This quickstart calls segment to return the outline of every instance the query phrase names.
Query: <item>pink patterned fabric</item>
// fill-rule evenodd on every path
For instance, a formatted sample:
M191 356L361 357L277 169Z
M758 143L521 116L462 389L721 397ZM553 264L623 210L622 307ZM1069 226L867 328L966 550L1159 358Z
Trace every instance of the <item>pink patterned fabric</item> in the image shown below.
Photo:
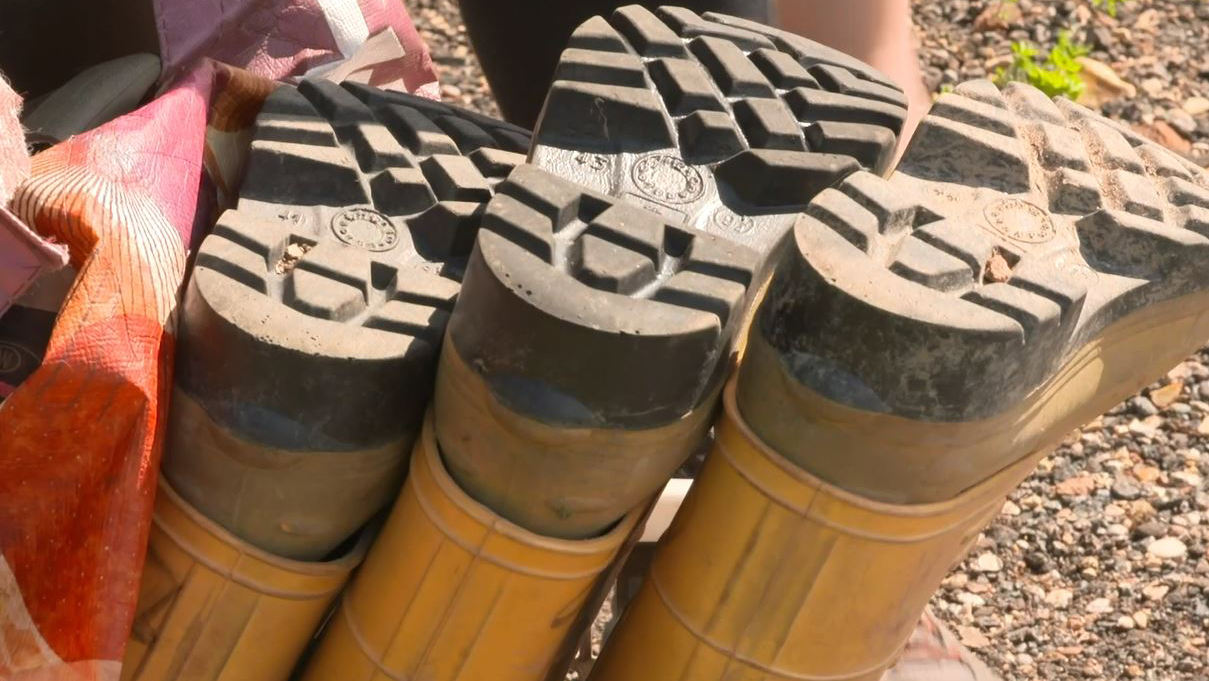
M173 366L175 309L185 273L188 245L210 222L197 216L204 157L222 163L223 150L207 146L207 131L250 125L272 84L220 65L204 64L155 101L134 112L42 152L34 158L31 175L12 200L12 210L39 233L67 245L77 277L57 319L42 365L8 398L0 412L0 678L9 681L116 681L133 617L148 534Z
M8 210L0 206L0 316L4 313L29 285L44 272L60 268L66 263L66 251L47 242L36 235ZM0 367L6 364L6 351L12 350L0 343ZM11 388L0 379L0 398L4 397Z
M166 80L170 79L202 56L245 69L256 75L277 80L303 75L308 72L352 57L369 38L391 30L403 50L396 67L401 76L402 89L421 96L439 99L436 73L428 51L400 0L154 0Z
M15 300L42 272L62 267L66 261L66 252L44 241L30 230L5 207L16 188L29 174L29 160L18 116L21 109L21 99L9 86L6 80L0 74L0 317L4 314ZM3 381L4 368L24 359L17 355L22 351L0 342L0 400L13 389Z
M1 73L0 76L0 208L5 205L19 183L29 174L29 161L26 151L23 132L18 119L21 108L22 100L11 88Z

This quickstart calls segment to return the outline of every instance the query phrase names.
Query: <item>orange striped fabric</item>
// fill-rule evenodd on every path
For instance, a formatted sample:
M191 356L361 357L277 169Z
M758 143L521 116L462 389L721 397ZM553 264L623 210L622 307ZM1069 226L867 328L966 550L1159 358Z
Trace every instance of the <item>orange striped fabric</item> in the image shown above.
M43 364L0 408L0 679L116 679L134 611L157 474L173 364L175 312L189 248L214 219L209 207L219 207L212 188L231 185L242 148L228 139L250 125L271 84L231 68L206 63L149 105L91 132L75 137L34 157L30 179L18 189L10 208L38 233L68 246L71 264L79 273L56 323ZM203 182L203 164L215 175ZM205 200L199 203L199 187L206 187Z

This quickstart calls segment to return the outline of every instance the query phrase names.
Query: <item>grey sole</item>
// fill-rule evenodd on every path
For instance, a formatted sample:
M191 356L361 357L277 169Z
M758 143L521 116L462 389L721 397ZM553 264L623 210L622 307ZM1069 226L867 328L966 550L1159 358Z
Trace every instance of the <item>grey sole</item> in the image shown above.
M920 127L895 175L889 181L861 172L817 196L796 228L795 245L774 280L758 318L758 331L779 354L786 371L803 384L833 400L866 411L883 412L925 421L961 422L990 417L1017 403L1051 377L1071 356L1110 325L1154 305L1209 289L1204 259L1209 256L1209 176L1202 169L1120 126L1066 100L1053 102L1031 87L1014 83L1001 92L987 81L974 81L941 98Z
M905 97L884 77L854 59L796 36L743 20L664 6L654 13L636 5L584 23L569 40L535 135L530 165L513 174L509 189L491 203L472 267L482 272L468 287L450 330L453 342L467 362L473 362L497 399L530 419L566 427L637 429L666 425L703 405L725 375L735 336L772 262L785 247L796 215L815 195L863 167L882 172L890 160L905 113Z
M522 161L530 139L520 128L429 100L352 84L343 87L323 81L282 88L271 95L258 118L238 207L225 213L201 247L185 297L177 381L216 420L245 439L284 449L336 451L376 446L415 432L430 395L437 353L483 211L497 183Z
M815 195L861 167L882 174L890 163L906 111L906 97L888 79L855 59L805 39L749 21L716 14L701 16L683 8L663 7L653 13L636 5L585 23L571 38L537 127L532 162L567 179L646 208L662 216L773 255L783 246L796 214Z

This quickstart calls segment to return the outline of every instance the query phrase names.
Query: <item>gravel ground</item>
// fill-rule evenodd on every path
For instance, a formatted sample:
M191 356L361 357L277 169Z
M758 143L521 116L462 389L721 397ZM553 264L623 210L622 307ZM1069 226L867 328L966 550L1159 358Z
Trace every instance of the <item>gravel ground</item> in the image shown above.
M1209 561L1206 557L1209 521L1209 351L1202 351L1137 396L1070 436L1005 505L1003 513L978 542L968 559L955 569L933 601L933 608L1007 681L1047 679L1209 680ZM1020 0L1009 7L989 0L915 0L922 63L929 88L937 92L962 80L987 76L1009 61L1011 41L1028 40L1048 50L1063 29L1094 48L1090 57L1107 65L1136 91L1102 105L1103 113L1136 126L1178 151L1209 167L1209 111L1209 49L1209 0L1129 0L1121 3L1116 18L1082 0ZM446 100L498 117L498 112L467 39L454 0L407 0L441 70Z

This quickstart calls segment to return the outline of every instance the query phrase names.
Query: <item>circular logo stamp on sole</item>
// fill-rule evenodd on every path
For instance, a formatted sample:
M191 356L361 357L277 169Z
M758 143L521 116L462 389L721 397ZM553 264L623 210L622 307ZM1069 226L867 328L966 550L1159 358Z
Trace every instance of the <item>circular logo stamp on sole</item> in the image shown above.
M386 251L395 247L399 239L398 229L386 216L374 210L366 208L350 208L332 217L331 228L334 235L344 243L374 252Z
M1034 204L1017 198L1006 198L995 201L985 208L984 214L990 226L998 233L1011 240L1024 243L1043 243L1052 240L1056 234L1055 226L1047 212Z
M641 160L633 167L632 174L634 183L641 192L657 200L672 203L689 203L702 197L705 190L705 183L699 171L688 165L681 159L670 156L650 156Z

